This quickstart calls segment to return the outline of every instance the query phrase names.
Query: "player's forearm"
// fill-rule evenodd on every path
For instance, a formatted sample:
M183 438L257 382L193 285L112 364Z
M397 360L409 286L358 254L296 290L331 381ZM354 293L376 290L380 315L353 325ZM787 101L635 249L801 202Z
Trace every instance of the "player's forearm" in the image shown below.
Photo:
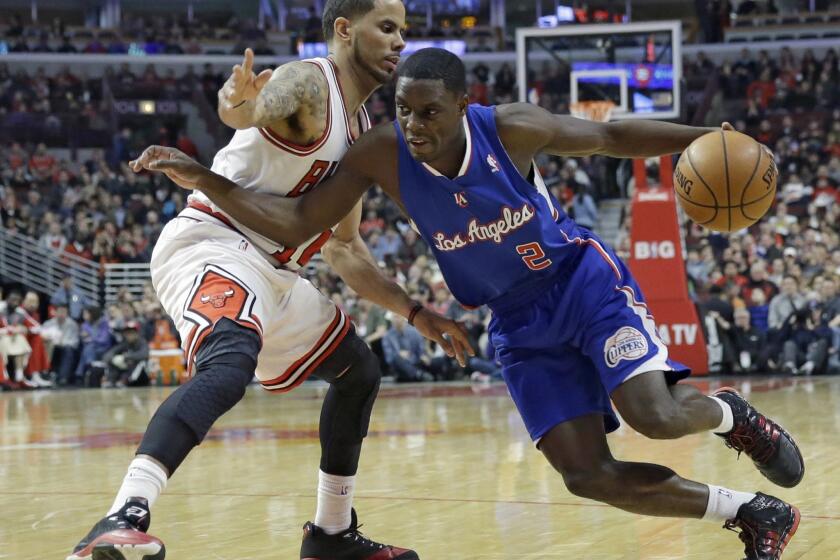
M227 178L208 170L207 175L200 180L200 190L217 206L236 220L256 232L280 244L291 247L297 247L322 231L331 224L319 228L317 222L307 219L306 214L300 210L301 198L289 198L255 192L241 187Z
M385 277L362 240L358 238L356 242L350 243L332 238L324 248L323 255L326 261L348 286L352 289L361 297L404 317L408 317L415 303L399 285Z
M603 153L608 156L626 158L644 158L681 152L696 139L710 132L721 130L718 128L696 127L664 122L648 120L628 120L611 123L607 126L609 132L607 144Z

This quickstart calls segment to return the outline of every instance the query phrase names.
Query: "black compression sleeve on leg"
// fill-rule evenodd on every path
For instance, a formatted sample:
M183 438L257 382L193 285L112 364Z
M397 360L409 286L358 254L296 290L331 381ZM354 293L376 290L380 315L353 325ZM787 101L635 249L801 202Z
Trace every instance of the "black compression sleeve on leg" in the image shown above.
M261 342L260 338L255 332L227 319L221 319L198 351L196 375L170 395L158 409L150 422L136 454L150 455L165 466L171 476L193 448L203 440L213 423L240 400L253 377Z
M367 434L372 408L378 392L381 374L378 360L368 346L352 331L347 336L333 355L315 373L331 383L322 407L319 432L322 450L321 470L327 473L342 476L352 476L356 474L363 439Z

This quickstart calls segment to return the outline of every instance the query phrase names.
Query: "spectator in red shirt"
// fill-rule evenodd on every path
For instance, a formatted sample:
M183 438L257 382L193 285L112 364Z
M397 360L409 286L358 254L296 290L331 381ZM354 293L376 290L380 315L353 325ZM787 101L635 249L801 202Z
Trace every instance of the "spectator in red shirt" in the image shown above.
M752 297L752 292L758 290L762 291L764 295L763 302L770 301L779 291L777 286L767 279L766 262L762 260L754 263L750 268L750 277L747 283L741 287L741 297L748 302L754 301Z
M196 145L186 134L183 130L179 132L175 147L194 159L198 159L199 153Z
M748 85L746 99L755 99L755 93L756 91L760 92L759 102L762 108L766 109L770 101L776 95L776 88L769 69L764 69L758 79Z
M729 284L735 284L740 288L747 284L748 280L745 276L739 273L737 264L733 261L725 261L723 269L723 276L714 282L714 285L723 287Z
M43 143L39 143L29 162L30 171L41 179L44 180L53 175L53 169L56 164L56 160L54 156L47 151L47 146Z
M369 210L366 215L366 218L360 223L360 231L363 236L367 236L373 231L383 231L385 226L384 220L378 216L375 210Z
M18 142L13 142L7 154L7 161L9 166L12 170L16 170L26 164L27 159L27 155L26 153Z

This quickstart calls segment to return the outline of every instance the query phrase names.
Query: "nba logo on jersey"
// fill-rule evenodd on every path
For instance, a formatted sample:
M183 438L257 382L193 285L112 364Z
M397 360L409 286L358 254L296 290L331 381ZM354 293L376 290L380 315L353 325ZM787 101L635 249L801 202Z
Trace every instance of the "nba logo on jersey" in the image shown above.
M454 197L457 205L462 208L466 208L468 205L464 190L460 192L456 193L455 192Z
M500 170L499 164L493 155L494 154L488 154L486 160L493 174L494 173L498 173Z

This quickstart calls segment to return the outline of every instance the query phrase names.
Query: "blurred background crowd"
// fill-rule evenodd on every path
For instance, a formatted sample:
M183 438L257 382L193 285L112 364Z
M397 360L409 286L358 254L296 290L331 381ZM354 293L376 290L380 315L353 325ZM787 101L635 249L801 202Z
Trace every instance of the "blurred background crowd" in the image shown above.
M809 49L745 50L734 56L708 56L702 51L684 59L688 123L716 126L726 120L771 148L779 166L778 199L766 218L749 230L729 235L713 233L684 220L687 275L706 330L712 372L809 374L840 373L840 68L835 47L817 56ZM174 146L208 164L232 132L214 123L216 93L229 70L209 63L166 69L152 64L42 65L12 68L0 58L0 221L5 232L25 236L56 255L67 254L99 263L147 263L163 226L183 209L186 194L163 177L132 173L125 163L151 143ZM124 291L105 309L88 300L68 275L55 293L39 293L8 281L0 308L0 351L7 359L4 388L68 385L116 386L160 382L165 377L148 364L149 350L177 347L177 335L148 285L142 296ZM453 300L427 247L387 198L375 188L366 198L361 233L385 273L434 310L465 322L480 353L466 368L459 368L403 321L359 298L316 258L303 272L353 318L360 332L381 356L389 375L400 381L464 379L488 380L500 376L486 334L487 310L466 310ZM218 23L169 17L126 17L118 30L70 30L57 20L48 25L29 24L15 14L1 17L2 42L9 52L117 54L140 48L147 54L187 54L240 53L248 45L261 54L272 54L272 24L236 19ZM599 228L602 202L632 194L626 163L599 157L573 158L544 157L536 162L553 194L582 226ZM722 31L759 12L789 14L788 1L769 2L697 2L695 39L708 43L720 40ZM517 98L514 64L472 61L468 61L470 100L484 104L507 103ZM438 24L410 29L413 37L467 36L470 51L504 50L511 36L481 27L465 28ZM552 112L568 111L569 70L560 63L544 65L533 77L543 92L539 102ZM174 103L175 110L150 116L121 109L121 100L138 91L150 99ZM372 95L367 108L376 123L393 118L393 91L388 85ZM313 10L301 14L292 26L302 39L317 40L321 21ZM580 21L613 21L622 14L610 3L605 8L585 6L574 15ZM624 204L616 238L607 240L625 257L629 249L628 229L632 220ZM207 124L204 129L188 125L197 119L177 102L188 100Z

